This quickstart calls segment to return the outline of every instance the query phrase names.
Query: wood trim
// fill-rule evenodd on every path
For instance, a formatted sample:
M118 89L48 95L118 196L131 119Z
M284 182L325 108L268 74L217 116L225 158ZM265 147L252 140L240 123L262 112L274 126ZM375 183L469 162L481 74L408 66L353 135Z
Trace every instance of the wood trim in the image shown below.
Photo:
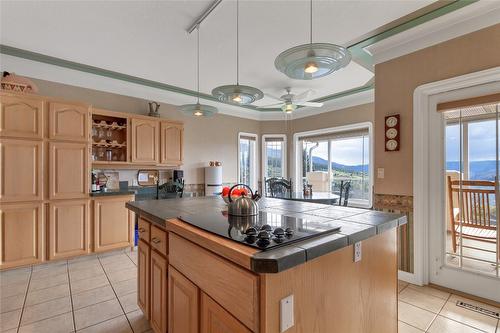
M138 244L138 255L137 262L138 266L137 287L137 301L139 308L143 311L144 315L147 319L150 319L150 264L151 250L149 245L141 239L139 239Z
M157 252L151 249L150 272L150 323L154 332L159 333L167 333L168 319L167 317L168 313L168 260Z
M243 245L234 242L207 232L176 219L171 219L167 221L166 226L167 231L171 231L214 253L240 266L249 270L251 269L251 258L255 253L259 252L259 250Z
M227 311L205 293L201 292L200 303L200 333L251 333L251 331L249 330Z
M459 100L441 103L437 104L437 112L443 112L447 111L461 108L479 106L498 103L500 102L500 93L495 93L497 94L493 94L476 97Z
M440 290L463 297L468 298L472 300L484 303L495 307L500 308L500 303L495 301L484 298L466 293L453 289L445 287L431 283L428 285L436 289Z
M199 333L199 289L196 285L173 267L169 265L168 270L168 333Z

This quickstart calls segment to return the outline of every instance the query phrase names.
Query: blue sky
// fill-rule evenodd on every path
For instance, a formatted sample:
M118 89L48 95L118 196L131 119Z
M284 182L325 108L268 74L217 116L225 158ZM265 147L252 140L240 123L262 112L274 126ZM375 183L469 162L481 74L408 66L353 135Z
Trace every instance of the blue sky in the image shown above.
M495 120L490 121L474 122L469 123L469 161L496 160L496 131ZM459 125L455 125L447 126L446 137L446 156L448 161L458 161L460 156Z
M363 164L362 148L362 142L361 138L353 138L351 139L336 140L332 142L332 160L333 162L345 165L359 165ZM328 160L328 145L326 141L320 143L319 147L313 151L313 155ZM369 151L368 138L365 138L365 149L364 164L369 164Z

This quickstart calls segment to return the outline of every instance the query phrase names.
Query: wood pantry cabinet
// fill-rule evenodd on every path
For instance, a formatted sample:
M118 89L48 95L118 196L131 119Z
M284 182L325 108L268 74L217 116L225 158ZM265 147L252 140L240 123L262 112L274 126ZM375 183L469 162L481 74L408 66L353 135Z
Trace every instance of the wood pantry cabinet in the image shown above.
M89 138L89 107L85 105L63 103L57 102L49 102L49 138L54 140L77 141L81 141L88 142Z
M0 207L0 244L0 269L8 268L41 262L43 258L43 238L44 234L43 211L43 205L40 203L15 203L13 204L2 204Z
M95 252L100 252L134 245L134 239L133 235L134 229L134 214L125 207L126 202L134 200L134 195L128 196L95 197L93 200L94 224L94 246L93 248Z
M248 329L237 320L227 311L202 291L201 296L201 302L200 307L201 311L200 330L201 333L252 333Z
M159 161L159 132L160 128L159 121L139 118L131 118L131 137L132 141L131 150L131 161L134 163L157 164Z
M199 314L199 310L198 306L199 302L199 289L197 286L171 266L169 266L168 273L168 283L169 287L168 298L168 316L169 320L168 333L198 333Z
M0 137L26 138L33 139L43 139L43 119L45 102L41 99L36 97L0 95Z
M138 277L137 300L139 308L142 310L146 318L149 319L150 317L150 305L149 301L150 291L149 285L150 287L150 246L141 238L138 243L138 257L137 261L138 265Z
M167 333L167 269L168 266L167 259L161 255L156 251L151 251L150 270L150 323L154 332L159 333Z
M39 141L8 139L2 139L0 142L0 202L7 202L34 201L43 200L42 165L42 159L43 143Z
M90 234L89 229L89 200L86 199L82 200L72 200L54 201L49 204L49 260L70 257L89 253L89 238Z
M175 166L176 165L182 165L183 161L183 125L180 124L162 121L161 123L160 162L162 164Z

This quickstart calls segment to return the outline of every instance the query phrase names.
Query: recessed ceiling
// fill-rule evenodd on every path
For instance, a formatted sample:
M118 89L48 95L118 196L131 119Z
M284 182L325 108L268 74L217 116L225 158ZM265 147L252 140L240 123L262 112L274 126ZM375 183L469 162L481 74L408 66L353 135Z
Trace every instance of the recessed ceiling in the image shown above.
M187 89L196 90L196 34L187 34L186 29L208 6L211 1L1 1L0 34L1 44L168 84ZM309 89L316 91L314 98L319 98L361 86L373 78L373 73L355 62L334 74L312 81L291 80L274 68L274 59L282 51L290 47L308 42L309 30L309 1L240 1L240 84L255 86L268 94L282 96L285 87L291 87L294 94ZM334 43L348 46L350 42L379 27L417 10L434 1L314 1L313 41ZM235 1L223 1L201 25L201 91L209 95L215 86L235 83L236 68L235 57L236 32L235 27ZM272 104L274 100L265 98L254 105Z

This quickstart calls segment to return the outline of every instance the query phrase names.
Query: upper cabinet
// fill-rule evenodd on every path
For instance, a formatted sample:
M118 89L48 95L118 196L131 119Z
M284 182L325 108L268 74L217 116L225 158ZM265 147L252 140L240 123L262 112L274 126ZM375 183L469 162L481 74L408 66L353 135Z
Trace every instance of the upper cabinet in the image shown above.
M131 160L133 163L156 164L159 162L159 131L160 129L159 122L155 120L132 118L131 121Z
M16 96L0 95L0 136L5 137L40 139L43 138L43 114L45 102L39 98L33 98L22 96Z
M53 102L49 102L49 138L57 140L78 141L89 141L89 107L84 105Z
M173 166L181 165L183 161L183 125L175 123L167 122L161 122L161 133L160 156L160 163Z

